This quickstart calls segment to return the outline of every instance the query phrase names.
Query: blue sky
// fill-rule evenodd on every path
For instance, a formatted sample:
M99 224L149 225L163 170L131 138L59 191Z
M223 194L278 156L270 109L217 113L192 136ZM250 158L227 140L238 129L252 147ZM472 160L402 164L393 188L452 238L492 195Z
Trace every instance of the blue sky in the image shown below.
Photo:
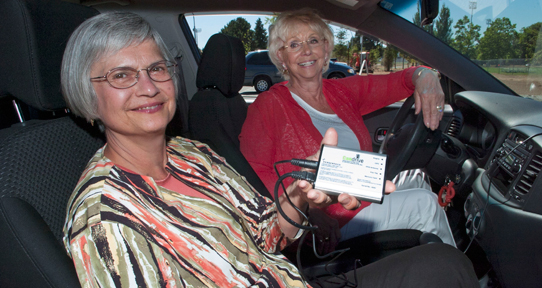
M472 17L474 24L482 26L481 32L485 31L486 27L486 19L491 19L505 17L510 18L512 23L517 24L516 28L518 32L522 28L538 22L542 22L542 0L476 0L477 9L472 10L473 14ZM244 18L251 24L251 28L254 29L257 18L261 18L266 30L265 19L266 15L257 16L253 15L215 15L208 16L195 16L195 27L202 30L197 35L197 40L199 48L203 48L209 37L218 32L230 21L240 16ZM440 0L440 5L446 5L450 10L452 19L454 24L464 16L471 17L471 10L468 3L474 0ZM413 3L400 14L410 21L417 10L416 6L417 0L409 0ZM193 30L194 24L194 17L188 14L187 19L189 25ZM390 2L408 2L408 0L387 0Z

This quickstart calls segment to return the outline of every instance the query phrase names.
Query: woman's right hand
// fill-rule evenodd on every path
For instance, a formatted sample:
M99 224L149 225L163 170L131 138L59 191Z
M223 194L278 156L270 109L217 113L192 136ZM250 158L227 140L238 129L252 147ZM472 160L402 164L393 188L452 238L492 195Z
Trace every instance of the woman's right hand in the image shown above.
M297 180L287 187L287 193L295 206L302 210L306 209L307 206L312 207L323 208L335 203L340 203L346 210L354 210L360 207L360 201L353 196L343 193L338 196L334 195L329 195L322 191L313 188L312 184L305 180ZM301 217L297 211L289 203L284 194L279 197L280 205L289 218L298 223L302 222ZM338 135L334 128L329 128L325 134L321 144L336 146L338 141ZM289 224L279 215L280 221L284 223L281 226L283 231L289 238L296 234L298 230ZM386 181L385 192L387 195L395 190L395 185L390 181ZM319 159L320 150L315 154L306 159L316 161Z
M300 180L295 182L305 199L311 207L317 207L322 208L338 202L347 210L353 210L358 208L361 203L355 197L345 193L338 195L340 196L329 195L320 190L312 189L312 185L308 181ZM322 141L321 144L336 146L338 142L338 134L334 128L329 128L326 132ZM385 193L388 194L395 191L395 185L390 181L386 181L385 189ZM315 154L306 158L309 160L318 161L320 152L320 150Z

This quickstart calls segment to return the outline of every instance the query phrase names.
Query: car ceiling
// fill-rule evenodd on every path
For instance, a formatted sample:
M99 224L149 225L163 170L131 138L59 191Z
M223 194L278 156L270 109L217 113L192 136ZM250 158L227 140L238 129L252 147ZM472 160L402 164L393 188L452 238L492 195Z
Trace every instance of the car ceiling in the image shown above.
M222 13L226 12L237 13L266 12L279 12L307 7L318 10L323 17L332 22L341 24L352 27L359 27L377 7L380 0L280 0L266 1L244 0L224 0L220 1L214 0L120 0L113 1L107 0L72 0L72 2L90 6L99 5L109 3L114 3L124 6L131 5L131 9L142 10L162 10L170 12L176 11L180 14L189 13L207 13L218 12ZM345 3L352 3L352 5L344 4ZM357 13L352 13L353 9Z

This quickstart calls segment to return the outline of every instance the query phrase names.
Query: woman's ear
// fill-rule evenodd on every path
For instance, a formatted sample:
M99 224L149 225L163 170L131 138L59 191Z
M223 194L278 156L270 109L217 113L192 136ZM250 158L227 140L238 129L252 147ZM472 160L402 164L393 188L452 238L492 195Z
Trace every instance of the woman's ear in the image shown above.
M284 63L283 57L282 56L281 49L279 49L276 51L276 55L278 59L279 59L281 63Z
M325 59L325 60L329 60L330 58L330 52L332 51L329 51L329 43L326 39L324 45L324 49L325 55L324 53Z

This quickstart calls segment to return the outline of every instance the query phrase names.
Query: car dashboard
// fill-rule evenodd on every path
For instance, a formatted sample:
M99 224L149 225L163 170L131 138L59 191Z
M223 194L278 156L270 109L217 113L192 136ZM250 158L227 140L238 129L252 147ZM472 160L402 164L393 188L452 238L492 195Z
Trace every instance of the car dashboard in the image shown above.
M503 286L522 287L538 287L542 281L542 240L542 177L538 177L542 168L542 103L527 98L494 93L469 91L456 94L455 99L456 110L452 122L454 136L465 145L468 154L478 165L471 192L464 203L464 211L466 219L466 232L471 239L475 239L484 251Z

